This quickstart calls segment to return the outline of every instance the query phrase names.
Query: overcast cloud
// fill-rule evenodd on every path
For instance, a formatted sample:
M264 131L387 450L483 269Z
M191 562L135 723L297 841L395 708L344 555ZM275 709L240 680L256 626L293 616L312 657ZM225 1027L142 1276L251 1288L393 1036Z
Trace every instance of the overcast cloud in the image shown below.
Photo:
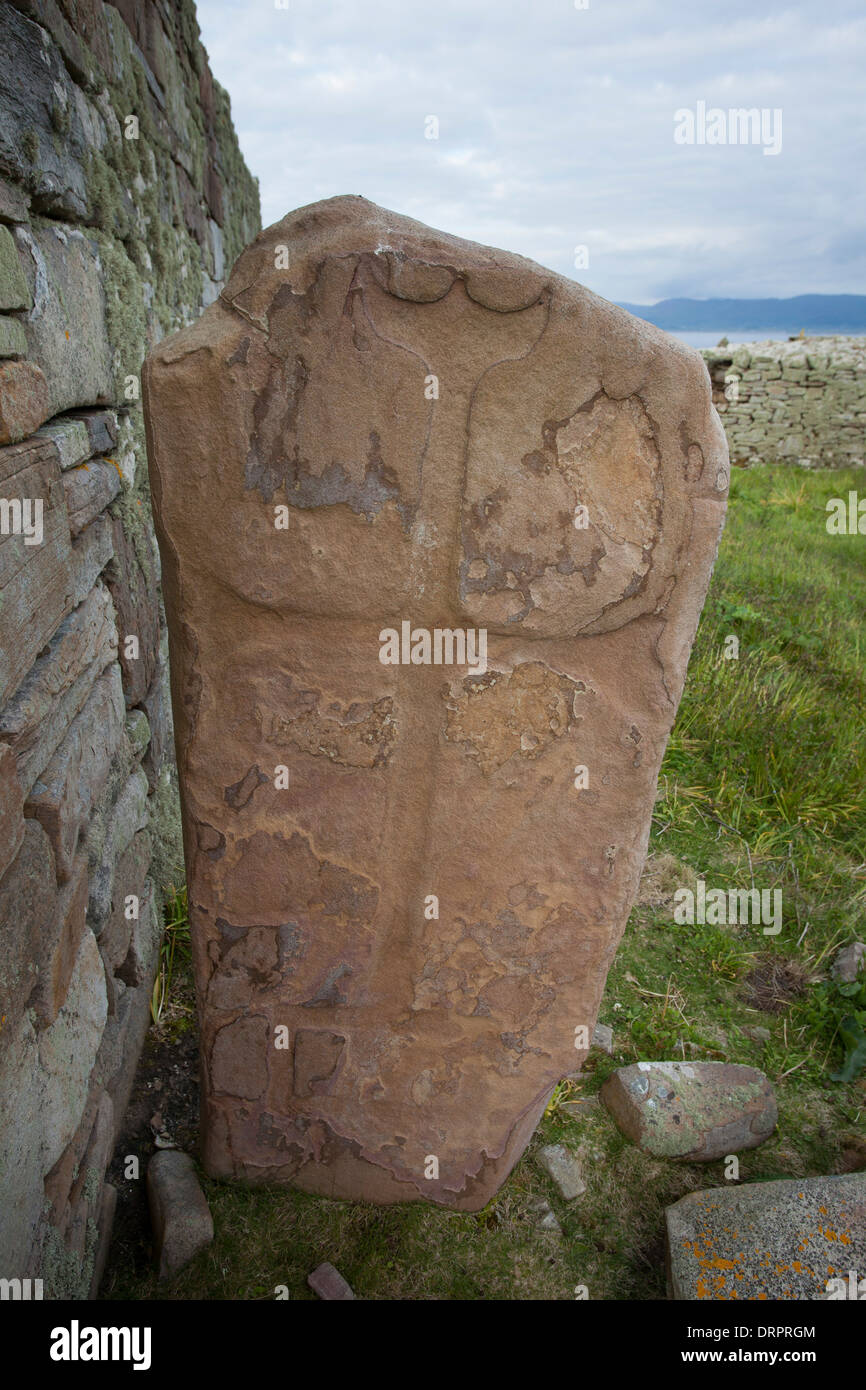
M448 232L520 252L614 300L647 303L673 295L746 297L866 291L864 90L866 23L863 0L798 1L761 10L745 0L591 0L583 11L570 0L293 0L282 10L271 0L198 0L198 17L214 74L229 92L242 151L261 186L264 225L307 202L352 192ZM760 145L675 145L674 112L706 106L782 109L782 152L765 156ZM425 139L425 118L439 119L439 140ZM588 247L589 266L575 269L575 246Z

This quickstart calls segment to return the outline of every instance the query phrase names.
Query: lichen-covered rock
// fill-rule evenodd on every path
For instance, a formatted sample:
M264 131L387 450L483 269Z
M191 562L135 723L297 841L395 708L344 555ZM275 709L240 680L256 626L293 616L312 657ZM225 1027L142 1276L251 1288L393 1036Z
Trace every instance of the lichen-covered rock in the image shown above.
M20 264L14 238L8 227L0 224L0 310L5 312L22 310L30 308L32 304L32 298Z
M0 317L0 358L20 358L25 356L27 351L27 343L22 325L15 319L8 317Z
M619 1069L602 1085L600 1097L624 1134L645 1152L654 1156L708 1162L762 1144L774 1130L779 1115L772 1085L763 1073L749 1066L716 1062L658 1062L641 1062Z
M77 227L36 218L28 229L18 228L16 234L22 264L29 278L34 305L24 320L29 356L41 369L48 383L51 416L73 407L110 402L113 394L112 349L107 330L103 269L96 241Z
M573 283L517 256L466 243L348 196L299 210L261 234L236 263L227 287L198 323L157 345L144 369L148 451L172 644L172 677L202 1032L206 1166L212 1173L388 1202L424 1197L463 1210L483 1207L523 1150L556 1082L582 1059L591 1038L604 979L638 884L657 780L724 517L727 449L698 355Z
M678 1300L862 1300L866 1294L866 1285L859 1282L866 1272L866 1172L837 1176L802 1178L726 1187L688 1194L666 1210L668 1296Z

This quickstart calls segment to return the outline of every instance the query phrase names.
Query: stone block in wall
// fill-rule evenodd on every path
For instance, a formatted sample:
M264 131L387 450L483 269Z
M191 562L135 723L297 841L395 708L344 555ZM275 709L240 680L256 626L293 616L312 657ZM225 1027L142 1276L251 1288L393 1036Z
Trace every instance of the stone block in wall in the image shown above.
M111 517L101 514L84 528L73 541L71 559L73 583L73 600L77 607L92 589L114 553Z
M20 223L27 223L29 219L30 196L23 187L0 176L0 222L13 224Z
M112 4L126 26L126 50L132 47L131 40L139 50L153 77L163 88L166 84L163 56L164 51L163 40L162 17L157 6L137 0L112 0ZM114 35L120 26L115 26Z
M100 950L109 972L120 976L126 985L135 986L141 982L144 973L140 968L141 952L135 951L135 960L130 963L132 978L124 978L123 967L130 954L136 922L147 914L149 893L145 891L152 850L151 838L147 829L137 832L117 863L114 878L110 912L99 936ZM139 898L137 919L127 915L127 900L131 895Z
M45 425L37 432L39 438L46 439L53 443L57 451L58 461L61 471L71 468L89 459L93 452L89 435L85 421L71 416L64 416L51 421Z
M115 1118L111 1096L92 1089L77 1133L45 1180L45 1203L38 1241L41 1248L36 1268L44 1281L46 1296L51 1299L88 1297L98 1259L97 1250L104 1233L98 1223L105 1220L103 1179L113 1146Z
M155 885L151 879L147 878L141 888L139 916L134 919L128 951L117 973L128 989L146 986L150 991L153 981L153 968L157 959L163 930L163 923L157 900Z
M160 635L158 576L155 548L148 529L140 527L137 538L132 537L124 527L120 515L112 519L114 556L106 571L106 581L115 604L119 641L119 658L123 675L125 697L129 707L144 703L152 684L158 664ZM131 636L137 637L138 653L134 658L127 655L125 639Z
M120 491L121 483L118 469L112 464L100 459L93 459L64 473L62 479L66 500L71 536L75 537L108 506Z
M151 998L158 965L161 928L152 898L148 904L150 913L149 937L143 927L141 939L143 948L149 939L152 944L150 960L146 964L146 973L140 985L128 988L119 996L116 1013L108 1018L94 1072L94 1082L106 1088L114 1101L115 1113L120 1116L125 1112L135 1077L138 1061L151 1020Z
M208 243L207 218L201 204L201 194L193 185L185 170L180 166L177 171L178 189L184 221L187 229L203 250Z
M0 358L5 359L21 358L26 356L27 348L26 337L21 323L16 319L6 316L0 316Z
M102 826L97 858L91 857L90 900L88 910L88 919L94 931L100 933L111 911L116 866L137 832L145 828L148 822L148 779L140 767L136 767L123 786L114 804L104 814L108 822Z
M142 434L140 416L135 416L129 412L122 412L117 417L117 439L112 448L112 455L121 474L130 491L134 490L139 454L143 462L145 452Z
M52 413L49 388L43 373L36 364L26 361L11 360L0 363L0 445L15 444L26 438Z
M4 1023L4 1044L0 1057L0 1172L3 1178L3 1201L0 1205L0 1245L3 1261L3 1277L24 1277L38 1228L43 1203L42 1120L37 1089L40 1083L38 1038L27 1015L14 1022ZM28 1085L22 1085L22 1078L28 1078Z
M66 1000L53 1023L38 1036L27 1014L11 1027L0 1060L0 1171L3 1175L3 1202L0 1206L0 1240L6 1277L14 1277L29 1264L44 1199L44 1179L69 1145L81 1122L90 1089L90 1078L98 1055L107 1016L105 973L93 933L85 931L78 951Z
M32 296L20 264L17 248L12 234L7 226L0 224L0 309L4 312L26 310L32 306Z
M128 712L126 720L126 732L131 752L135 760L142 761L150 742L150 725L144 709L136 708Z
M74 0L71 9L76 25L75 30L70 24L56 0L10 0L15 8L37 23L51 35L60 50L65 64L76 83L90 87L99 77L91 50L100 35L94 21L98 15L99 29L103 28L101 22L102 0ZM69 9L68 0L60 0Z
M110 1183L105 1182L102 1187L99 1208L95 1219L98 1232L98 1238L94 1251L91 1278L88 1294L89 1300L97 1300L109 1253L118 1196L116 1188Z
M48 439L55 444L61 471L71 468L96 456L110 453L114 447L118 437L118 417L114 410L77 410L53 418L38 431L38 437Z
M46 766L63 739L65 732L82 708L97 678L117 656L117 640L113 604L107 589L98 583L62 622L44 652L39 656L11 701L0 713L0 739L11 746L16 756L21 784L26 794Z
M0 7L0 49L4 56L4 78L0 94L0 170L29 187L36 207L56 217L85 218L88 208L85 175L91 132L82 109L85 101L68 74L58 47L46 39L43 28L7 3Z
M93 1182L98 1193L110 1158L114 1139L115 1117L114 1106L109 1094L101 1092L95 1118L67 1200L71 1207L77 1205L86 1187Z
M93 809L107 786L112 766L125 745L125 708L119 667L113 663L96 681L81 711L73 721L56 751L31 788L25 804L25 814L39 821L51 840L59 884L67 882L71 874L80 838L87 826Z
M112 410L102 410L98 411L79 411L72 418L82 420L88 432L91 455L108 454L113 450L118 438L118 414Z
M0 881L15 860L24 839L23 792L18 776L17 763L13 750L4 744L0 744Z
M29 356L42 370L48 383L52 416L77 407L111 403L115 394L111 346L108 339L104 274L97 240L77 227L37 218L29 228L16 228L20 259L31 289L34 304L24 321Z
M87 855L81 851L75 860L68 881L58 895L53 913L39 943L39 972L29 1003L35 1014L38 1028L48 1027L54 1022L67 997L73 971L85 929L88 893Z
M44 1183L46 1214L53 1224L57 1224L68 1202L74 1184L97 1123L97 1116L103 1105L107 1109L113 1123L113 1108L110 1098L98 1087L92 1085L76 1132L54 1165L45 1176Z
M4 1017L3 1031L6 1035L23 1016L38 980L43 941L50 931L57 904L57 894L53 856L49 840L42 827L33 821L26 821L21 846L15 859L0 881L0 1017Z
M32 441L0 449L0 497L30 503L35 518L37 501L42 503L42 542L30 545L25 534L0 535L0 709L6 703L72 606L71 546L64 494L54 449L47 441Z
M85 928L78 950L65 1001L52 1025L39 1035L40 1070L46 1082L43 1107L44 1125L44 1150L43 1173L54 1165L75 1132L89 1091L90 1078L98 1053L107 1017L107 1002L104 969L96 940L91 931Z
M160 657L152 683L142 703L147 716L150 729L150 742L142 761L151 792L156 790L167 749L171 746L173 735L167 664Z

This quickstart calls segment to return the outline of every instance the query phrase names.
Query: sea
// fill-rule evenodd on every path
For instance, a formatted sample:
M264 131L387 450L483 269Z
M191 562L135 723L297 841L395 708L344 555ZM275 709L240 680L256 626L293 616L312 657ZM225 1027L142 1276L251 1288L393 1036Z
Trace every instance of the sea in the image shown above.
M685 331L667 330L673 336L695 348L707 348L716 347L722 337L727 337L731 345L754 342L773 341L786 341L792 336L789 329L766 329L758 331L727 331L723 329L716 331ZM829 336L852 337L861 337L865 335L850 330L822 329L823 330L808 330L807 337Z

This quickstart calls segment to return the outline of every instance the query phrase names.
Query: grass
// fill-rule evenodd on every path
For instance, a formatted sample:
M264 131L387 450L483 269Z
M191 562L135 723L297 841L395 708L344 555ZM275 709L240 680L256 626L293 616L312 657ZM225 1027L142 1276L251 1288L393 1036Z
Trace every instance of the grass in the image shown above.
M648 1158L623 1138L597 1100L598 1087L614 1068L638 1059L699 1058L756 1064L772 1079L780 1105L779 1129L766 1144L739 1156L741 1182L820 1174L866 1166L863 1126L866 1092L856 1031L866 1025L866 988L843 990L828 974L837 949L863 936L866 899L866 757L863 656L866 645L866 539L826 534L825 500L863 486L863 471L799 473L785 467L734 471L727 528L690 664L685 693L661 773L649 858L639 897L607 983L600 1019L613 1027L615 1056L593 1051L579 1081L561 1083L525 1155L497 1197L478 1215L451 1214L419 1204L388 1208L328 1201L293 1192L267 1193L203 1181L217 1227L214 1244L171 1283L158 1289L151 1269L113 1269L105 1292L109 1297L271 1299L282 1285L292 1299L311 1298L305 1275L322 1259L334 1262L363 1299L571 1299L583 1284L593 1300L664 1298L663 1208L687 1192L724 1183L724 1164L688 1165ZM764 936L756 926L680 926L673 923L672 894L701 876L713 887L783 889L783 928L777 937ZM538 1146L563 1141L581 1157L587 1194L564 1204L533 1159ZM182 901L169 928L158 1004L188 985ZM562 1226L562 1237L536 1230L526 1208L537 1194L549 1200ZM726 660L726 638L738 638L739 656Z
M186 886L179 890L171 887L164 915L165 927L160 950L159 963L151 997L151 1022L169 1037L186 1027L194 1014L194 987L192 977L192 956Z

